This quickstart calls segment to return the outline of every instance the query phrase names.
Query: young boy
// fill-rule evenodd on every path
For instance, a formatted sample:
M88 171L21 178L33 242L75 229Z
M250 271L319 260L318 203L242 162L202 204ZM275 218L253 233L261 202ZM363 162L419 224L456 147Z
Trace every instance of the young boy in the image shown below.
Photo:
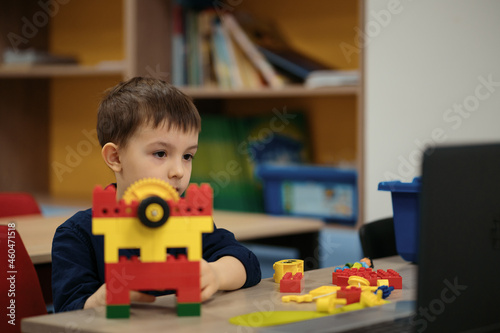
M174 87L158 79L138 77L119 84L109 91L99 106L97 125L98 138L102 148L102 156L106 164L115 174L117 194L117 201L121 198L128 186L140 179L148 177L158 178L167 182L181 194L185 191L189 183L192 169L192 162L198 146L198 135L201 129L201 122L199 114L191 99ZM103 237L92 235L92 210L88 209L77 213L58 228L53 239L52 256L52 282L54 307L57 312L105 305L104 246ZM214 233L203 234L203 260L201 260L200 276L202 301L206 300L218 290L231 290L253 286L260 282L261 274L258 260L252 252L237 242L231 232L214 227ZM157 295L166 294L159 292L150 292L146 293L133 291L130 300L152 302ZM120 255L138 255L137 250L121 250ZM180 250L176 249L168 251L174 254Z

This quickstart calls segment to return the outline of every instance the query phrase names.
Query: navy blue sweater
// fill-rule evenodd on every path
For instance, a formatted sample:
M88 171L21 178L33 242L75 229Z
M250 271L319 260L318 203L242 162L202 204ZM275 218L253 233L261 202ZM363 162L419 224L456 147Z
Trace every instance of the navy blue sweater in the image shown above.
M56 312L82 309L86 300L105 282L104 273L104 236L97 236L92 234L92 213L90 209L77 213L57 228L52 245L52 284L54 308ZM245 267L247 278L243 288L254 286L260 282L261 278L260 266L257 258L252 252L237 241L232 233L224 229L219 229L214 226L214 233L203 234L203 258L208 262L212 262L224 256L232 256L240 260ZM120 250L120 255L138 255L138 250ZM171 254L177 254L182 250L175 249L167 251ZM151 292L155 295L161 295L169 292Z

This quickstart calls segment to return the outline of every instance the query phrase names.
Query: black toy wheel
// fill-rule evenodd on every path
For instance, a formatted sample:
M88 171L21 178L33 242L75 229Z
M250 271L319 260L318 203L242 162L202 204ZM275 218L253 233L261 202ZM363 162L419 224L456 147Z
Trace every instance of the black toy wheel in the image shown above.
M157 196L153 196L145 199L141 201L138 207L138 217L141 222L146 226L152 228L156 228L161 226L166 223L169 217L170 213L169 207L166 201L161 198Z

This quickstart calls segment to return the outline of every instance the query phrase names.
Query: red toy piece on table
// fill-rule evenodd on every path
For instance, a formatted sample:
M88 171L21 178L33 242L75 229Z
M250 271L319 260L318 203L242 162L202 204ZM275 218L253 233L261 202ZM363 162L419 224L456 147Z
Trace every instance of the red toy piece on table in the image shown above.
M342 286L340 290L337 293L337 298L342 298L346 299L346 304L350 304L359 302L362 290L361 288L352 286L348 287Z
M304 281L303 274L299 272L292 276L292 272L287 272L280 281L280 292L283 293L301 293L304 288Z
M370 268L352 268L348 269L338 270L332 273L332 284L340 286L349 286L348 281L350 276L358 276L362 277L366 279L370 282L370 286L377 286L377 280L382 279L387 279L389 282L389 286L393 287L396 289L402 289L402 278L399 273L391 269L389 269L386 271L379 269L375 272Z

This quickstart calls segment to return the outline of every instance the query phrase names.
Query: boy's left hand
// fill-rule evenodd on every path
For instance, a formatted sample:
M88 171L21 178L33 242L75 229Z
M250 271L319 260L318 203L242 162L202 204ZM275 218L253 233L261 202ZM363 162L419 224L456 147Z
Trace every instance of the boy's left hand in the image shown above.
M223 256L217 260L209 263L202 258L200 262L200 276L201 296L201 300L204 301L210 298L213 294L219 290L235 290L241 288L244 284L246 280L246 270L242 263L234 257L230 256Z
M200 264L200 272L201 300L202 302L210 298L213 294L219 290L220 284L220 278L217 271L213 266L203 259L201 259Z

